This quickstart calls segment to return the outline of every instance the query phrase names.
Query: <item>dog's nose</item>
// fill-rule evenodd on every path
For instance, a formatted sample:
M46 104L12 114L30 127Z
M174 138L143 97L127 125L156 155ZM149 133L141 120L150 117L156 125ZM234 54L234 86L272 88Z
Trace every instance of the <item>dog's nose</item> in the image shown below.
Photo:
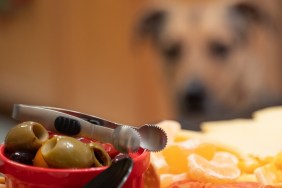
M184 102L183 100L186 110L188 110L190 112L200 112L204 110L204 105L206 93L205 95L205 89L202 83L198 81L193 81L195 82L190 83L186 89L184 96Z

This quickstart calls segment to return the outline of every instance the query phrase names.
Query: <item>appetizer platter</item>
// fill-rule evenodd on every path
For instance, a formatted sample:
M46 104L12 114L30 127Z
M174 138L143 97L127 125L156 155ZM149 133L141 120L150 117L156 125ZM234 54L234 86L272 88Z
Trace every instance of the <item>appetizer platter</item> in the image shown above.
M281 135L282 129L282 107L275 107L261 110L253 114L253 119L239 119L224 121L202 123L202 132L183 130L177 121L165 120L153 126L131 127L114 132L116 128L120 129L120 126L106 120L72 111L57 108L23 105L14 107L13 117L18 120L18 124L9 131L1 148L0 157L0 171L6 176L0 176L0 188L28 187L39 187L28 183L32 181L37 182L47 174L64 172L64 175L56 174L58 182L72 182L72 187L81 187L121 158L128 157L133 160L133 169L128 179L122 187L143 188L263 188L282 187L282 139ZM44 176L38 176L39 180L18 178L18 180L13 180L13 171L6 170L8 167L23 168L30 170L43 171ZM71 118L78 121L82 128L77 131L76 123L72 122L73 129L62 127L57 125L66 125L66 118ZM89 126L104 125L111 130L105 130L100 127L96 128L104 136L92 134L87 127L90 121ZM72 150L67 150L66 145L79 146ZM59 119L56 126L51 123L59 117L65 117ZM104 138L106 134L116 136L112 139ZM66 187L66 184L49 186L52 187ZM78 178L84 183L74 185ZM29 181L24 186L23 181ZM36 133L36 138L31 133ZM70 175L75 172L75 176ZM18 139L20 137L26 139ZM49 176L46 178L54 178Z

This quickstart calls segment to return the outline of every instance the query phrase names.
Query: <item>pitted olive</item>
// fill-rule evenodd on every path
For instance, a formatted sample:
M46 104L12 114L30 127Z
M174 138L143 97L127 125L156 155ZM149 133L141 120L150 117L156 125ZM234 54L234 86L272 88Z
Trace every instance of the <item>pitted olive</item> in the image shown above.
M90 167L93 165L94 161L94 154L91 148L86 144L79 141L74 138L66 136L54 136L54 137L50 139L45 143L42 145L41 149L42 155L48 166L55 168L85 168Z
M5 148L11 151L22 151L35 152L37 149L41 147L42 143L44 143L49 137L48 131L40 124L35 122L29 121L18 124L10 130L6 136L5 141Z
M94 153L94 166L96 167L107 166L111 165L111 159L109 155L103 147L98 143L97 143L91 142L93 143L89 143L89 145L92 149Z

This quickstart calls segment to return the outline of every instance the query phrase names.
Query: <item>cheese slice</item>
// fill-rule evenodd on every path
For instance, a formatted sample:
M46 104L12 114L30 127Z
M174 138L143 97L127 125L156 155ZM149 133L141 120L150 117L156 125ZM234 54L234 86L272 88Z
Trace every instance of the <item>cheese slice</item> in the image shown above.
M211 122L207 122L202 124L202 129L206 138L217 141L222 142L231 146L239 149L243 153L255 155L259 157L271 156L275 155L280 151L282 151L282 107L272 107L274 108L269 108L256 112L253 119L240 119L227 121Z
M258 111L254 113L254 119L257 123L258 121L260 125L266 126L271 128L274 127L282 127L282 108L281 106L277 106L279 107L266 108L262 110ZM282 128L281 129L282 131Z
M254 127L255 123L252 119L234 119L234 120L216 121L209 122L205 122L201 124L201 128L202 132L206 133L209 132L214 132L225 130L231 130L235 127L237 129L242 129L248 127ZM241 128L238 128L239 127Z

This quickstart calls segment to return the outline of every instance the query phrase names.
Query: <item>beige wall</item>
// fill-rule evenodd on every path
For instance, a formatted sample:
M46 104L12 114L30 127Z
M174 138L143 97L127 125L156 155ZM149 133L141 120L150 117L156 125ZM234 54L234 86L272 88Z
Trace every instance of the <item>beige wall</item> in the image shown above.
M172 117L172 113L169 107L169 103L165 100L165 95L158 71L151 61L146 59L151 55L143 51L140 61L140 51L137 59L135 48L132 44L132 30L138 8L141 4L136 0L102 0L98 1L88 0L81 1L69 0L42 0L38 1L31 1L18 9L6 15L0 15L0 111L10 115L13 103L22 103L55 106L71 109L107 118L114 121L139 125L145 123Z

